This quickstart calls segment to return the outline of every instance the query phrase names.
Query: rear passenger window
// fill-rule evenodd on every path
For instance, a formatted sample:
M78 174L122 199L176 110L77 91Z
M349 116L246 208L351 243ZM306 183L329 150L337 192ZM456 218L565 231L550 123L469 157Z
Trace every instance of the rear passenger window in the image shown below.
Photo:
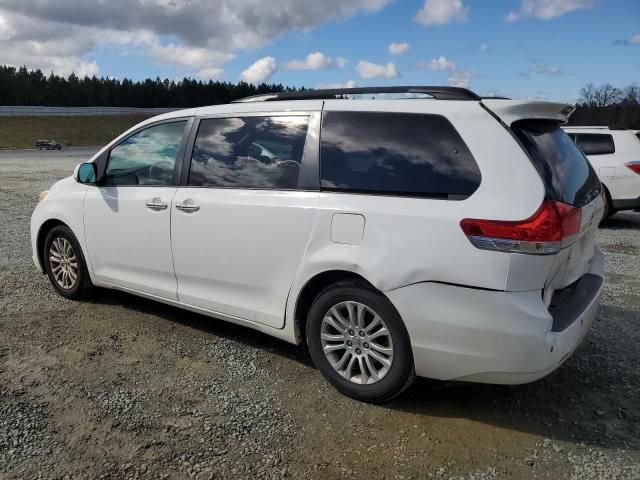
M576 134L576 138L575 140L577 144L586 155L596 155L611 154L615 152L614 142L612 136L607 134Z
M217 118L201 120L193 150L188 184L194 186L205 186L268 189L295 189L298 185L298 181L309 120L308 116L252 116L248 117Z
M463 199L471 195L479 186L481 177L478 167L468 148L450 122L444 117L437 115L366 112L324 112L321 133L321 187L326 190L397 195L426 196L438 198Z

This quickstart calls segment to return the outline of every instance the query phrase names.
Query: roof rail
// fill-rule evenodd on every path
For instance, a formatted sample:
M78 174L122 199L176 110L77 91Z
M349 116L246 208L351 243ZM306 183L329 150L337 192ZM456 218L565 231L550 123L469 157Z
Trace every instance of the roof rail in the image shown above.
M591 126L583 125L566 125L567 128L578 129L591 129L596 130L596 129L617 131L622 130L620 131L629 130L625 127L612 125L614 126L598 125Z
M244 103L262 101L302 100L315 99L333 99L350 95L384 94L409 93L424 94L428 95L437 100L457 100L478 101L482 98L468 89L458 87L438 86L390 86L388 87L366 87L350 88L303 90L288 92L281 92L258 95L247 97L233 101L232 103Z

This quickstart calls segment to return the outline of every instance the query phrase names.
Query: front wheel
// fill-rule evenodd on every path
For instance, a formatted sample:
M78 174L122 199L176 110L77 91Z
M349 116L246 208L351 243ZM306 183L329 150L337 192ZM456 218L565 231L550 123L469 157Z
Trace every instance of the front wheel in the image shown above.
M309 312L306 331L307 343L313 362L329 382L344 394L359 400L376 403L389 401L409 386L415 375L408 333L397 311L387 298L364 283L356 282L341 282L328 287L318 295Z
M59 225L54 227L48 232L44 244L44 263L47 274L52 285L60 295L70 299L81 299L89 297L92 292L93 288L79 243L71 230L67 226Z

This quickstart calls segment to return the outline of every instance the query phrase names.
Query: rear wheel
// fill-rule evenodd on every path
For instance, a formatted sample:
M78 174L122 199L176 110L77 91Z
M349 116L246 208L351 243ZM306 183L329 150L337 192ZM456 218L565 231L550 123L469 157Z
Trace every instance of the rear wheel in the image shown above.
M47 235L44 244L44 259L45 269L52 285L60 295L70 299L80 299L89 297L93 290L93 286L91 282L83 255L76 237L70 229L62 224L52 228Z
M364 283L354 282L340 282L325 289L318 295L309 312L306 331L308 348L315 365L330 382L342 393L359 400L377 403L389 401L409 386L414 377L413 362L408 334L400 316L388 299Z
M617 213L613 206L611 196L607 188L603 185L605 193L605 211L600 223L601 226L605 221L616 213Z

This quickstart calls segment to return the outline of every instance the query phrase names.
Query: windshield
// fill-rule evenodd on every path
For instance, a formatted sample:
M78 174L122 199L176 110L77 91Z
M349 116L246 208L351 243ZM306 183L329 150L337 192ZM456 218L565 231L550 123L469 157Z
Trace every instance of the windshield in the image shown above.
M600 184L595 172L582 152L563 130L559 126L557 122L549 120L527 120L514 123L512 129L532 159L544 182L549 197L577 207L581 207L591 202L600 192Z

